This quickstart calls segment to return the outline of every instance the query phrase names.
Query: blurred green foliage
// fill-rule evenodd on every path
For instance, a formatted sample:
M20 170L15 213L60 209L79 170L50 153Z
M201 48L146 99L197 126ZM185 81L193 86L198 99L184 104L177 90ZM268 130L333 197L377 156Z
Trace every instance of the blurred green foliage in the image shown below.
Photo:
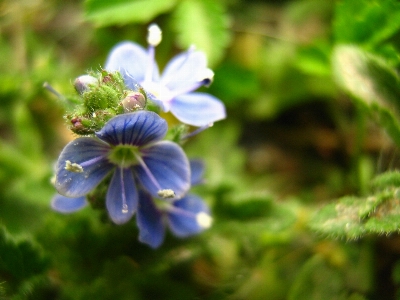
M296 1L156 0L81 1L5 0L0 3L0 220L0 299L366 299L400 299L400 260L399 163L400 127L399 122L400 4L393 0L300 0ZM137 241L138 232L134 221L121 227L113 225L102 211L88 208L73 215L60 215L51 211L49 204L54 191L51 182L54 162L63 146L74 137L67 130L62 116L68 104L42 87L47 82L63 95L73 94L72 80L88 71L100 69L110 49L121 40L132 40L145 46L146 27L154 21L163 29L163 41L157 48L157 58L162 68L175 53L193 45L206 52L216 80L207 91L220 98L227 107L229 117L186 143L185 148L190 157L204 158L207 167L206 184L195 189L212 207L214 223L212 228L199 236L183 240L170 236L159 250L152 250Z

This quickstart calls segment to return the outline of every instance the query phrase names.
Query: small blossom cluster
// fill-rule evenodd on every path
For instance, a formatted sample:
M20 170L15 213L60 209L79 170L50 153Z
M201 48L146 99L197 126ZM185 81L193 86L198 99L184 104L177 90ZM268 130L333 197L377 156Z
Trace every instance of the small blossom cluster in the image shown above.
M210 226L212 221L209 208L199 196L188 193L191 186L202 182L203 166L201 162L189 160L179 143L180 137L175 137L173 141L165 139L169 128L166 120L160 116L158 112L172 113L176 119L187 126L199 127L195 132L208 128L214 122L225 118L225 108L220 100L206 93L193 92L198 88L212 83L213 72L207 68L206 56L201 52L191 49L173 58L167 65L161 76L155 59L155 48L161 41L161 31L157 25L150 25L148 39L148 50L132 42L124 42L116 46L111 52L102 71L81 76L74 81L78 96L76 109L65 116L72 131L80 136L66 145L58 158L54 183L58 193L52 200L52 206L54 210L64 213L74 212L88 205L102 203L112 221L116 224L123 224L129 221L136 215L136 222L139 229L139 240L155 248L162 244L167 226L177 237L184 237L199 233Z

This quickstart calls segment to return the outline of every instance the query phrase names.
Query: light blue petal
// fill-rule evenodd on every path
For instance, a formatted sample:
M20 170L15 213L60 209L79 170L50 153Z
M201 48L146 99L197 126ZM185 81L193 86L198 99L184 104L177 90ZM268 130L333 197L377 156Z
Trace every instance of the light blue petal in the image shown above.
M110 217L113 222L117 224L122 224L128 222L136 211L137 207L138 199L138 195L131 168L116 168L108 189L106 199L106 206Z
M198 213L203 212L209 215L209 208L201 198L197 196L189 194L183 198L174 202L175 209L168 212L168 223L173 234L179 237L184 237L199 233L205 229L205 228L199 225L196 218Z
M150 111L139 111L131 113L122 114L115 117L108 121L100 131L96 133L97 137L104 141L113 145L126 144L137 146L142 146L152 142L155 142L161 140L167 132L168 126L165 120L155 113Z
M192 187L194 185L202 184L204 180L204 172L205 170L204 161L200 159L191 159L189 160L191 172L191 183Z
M175 97L170 103L170 110L175 117L182 122L189 125L198 126L204 126L222 119L226 118L226 113L224 104L217 98L209 94L205 93L190 93Z
M56 178L55 187L60 194L71 198L80 197L85 195L96 187L112 169L113 165L109 163L106 157L110 149L109 145L95 138L83 137L82 138L78 138L66 145L59 157L56 168ZM68 160L72 164L79 164L82 168L82 172L74 172L65 169Z
M51 205L52 209L58 212L67 214L68 213L72 213L77 211L87 206L88 204L85 197L71 198L66 197L59 194L58 194L53 197L51 201Z
M169 189L173 190L178 198L186 194L186 193L190 187L190 169L189 162L184 152L181 147L174 143L169 141L163 141L157 143L150 147L141 150L141 156L148 170L147 173L144 167L140 165L134 167L140 182L144 187L153 197L158 197L157 192L161 189Z
M169 63L166 66L163 72L160 80L161 84L167 87L170 91L179 90L187 90L194 86L203 79L202 76L204 75L207 68L207 61L206 57L204 53L200 51L194 51L193 49L189 49L189 50L178 55L171 59Z
M134 79L136 83L137 82L142 82L144 79L148 62L148 54L146 50L142 47L132 42L125 41L118 44L112 49L106 61L105 68L108 72L118 71L122 74L128 87L133 88L132 84L135 82L130 79Z
M151 196L144 192L139 192L139 201L137 213L137 223L139 230L139 241L140 241L149 245L153 248L159 247L162 243L164 239L165 235L165 227L163 221L163 215L156 207Z

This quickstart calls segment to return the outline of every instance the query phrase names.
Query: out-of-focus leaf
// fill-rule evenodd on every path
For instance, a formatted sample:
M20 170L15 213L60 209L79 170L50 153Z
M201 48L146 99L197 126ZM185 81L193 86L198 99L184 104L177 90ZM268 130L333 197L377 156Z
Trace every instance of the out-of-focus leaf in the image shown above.
M388 0L376 1L362 0L358 1L350 0L345 0L337 3L336 7L334 25L334 33L337 41L345 43L361 43L374 45L390 37L400 29L400 24L398 21L400 17L400 4L398 1Z
M345 45L341 45L336 47L333 53L333 67L336 80L340 87L349 93L372 113L377 117L377 121L384 127L395 142L400 146L400 127L397 120L400 112L400 103L399 99L400 91L400 80L398 75L393 68L386 63L383 59L356 46Z
M117 0L113 1L91 0L87 0L85 3L86 19L96 24L97 26L102 27L112 25L122 25L130 23L144 23L150 21L160 14L169 11L175 4L177 0Z
M36 158L40 159L43 150L42 147L42 139L38 129L25 103L20 103L16 105L14 111L14 120L15 130L18 140L19 147L24 154L31 158Z
M3 226L0 230L0 280L3 279L8 278L6 285L8 286L8 290L15 290L18 286L31 277L39 274L46 270L49 262L47 258L42 254L41 249L28 240L16 241L7 233Z
M261 89L259 80L254 72L237 64L227 63L215 70L216 75L215 80L211 86L209 92L223 100L226 105L239 105L247 100L258 96Z
M367 234L388 234L400 231L400 208L399 185L398 186L399 175L395 172L381 175L373 182L376 189L374 194L366 198L344 197L333 203L331 203L319 210L311 220L310 227L314 230L329 236L351 239L355 239Z
M399 109L400 105L399 97L400 93L400 83L398 74L382 59L355 46L345 45L339 45L334 49L333 56L333 62L334 74L338 83L341 87L366 104L376 103L384 107L391 107L394 103Z
M373 186L380 189L384 189L391 186L400 186L400 172L398 171L392 171L390 172L386 172L376 176L372 182Z
M301 300L338 299L347 299L343 278L341 272L330 266L327 263L321 256L314 256L306 262L296 278L296 279L289 293L288 300Z
M400 147L400 124L397 116L395 116L393 112L386 108L378 105L374 105L372 106L372 110L375 114L376 112L376 117L381 126L385 129L388 134L392 139L395 144L399 147Z
M329 57L330 53L330 50L327 45L321 45L317 46L313 45L313 46L302 48L299 51L297 59L295 63L296 66L305 73L310 75L323 76L330 76L331 72L330 61Z
M359 213L360 205L364 199L361 199L353 197L346 197L337 202L328 204L317 212L310 222L310 227L314 230L325 235L336 237L344 237L350 239L354 239L358 238L366 233L366 231L360 221Z
M229 19L221 2L210 0L182 0L173 12L174 24L175 29L178 34L178 43L184 49L194 44L200 50L204 51L207 55L210 65L213 65L221 59L227 46L230 41L231 37L229 29Z

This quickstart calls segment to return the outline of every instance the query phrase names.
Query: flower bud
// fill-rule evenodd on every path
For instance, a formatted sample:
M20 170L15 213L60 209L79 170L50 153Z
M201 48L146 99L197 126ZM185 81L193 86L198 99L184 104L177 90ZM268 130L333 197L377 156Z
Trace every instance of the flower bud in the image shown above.
M123 99L121 103L123 107L125 112L131 112L136 110L140 110L144 108L146 104L146 100L143 94L139 92L133 92L133 91L128 93L126 97Z
M92 85L98 83L98 81L95 77L88 75L83 75L75 79L74 86L76 90L79 94L83 94L85 91L89 90L91 84Z

